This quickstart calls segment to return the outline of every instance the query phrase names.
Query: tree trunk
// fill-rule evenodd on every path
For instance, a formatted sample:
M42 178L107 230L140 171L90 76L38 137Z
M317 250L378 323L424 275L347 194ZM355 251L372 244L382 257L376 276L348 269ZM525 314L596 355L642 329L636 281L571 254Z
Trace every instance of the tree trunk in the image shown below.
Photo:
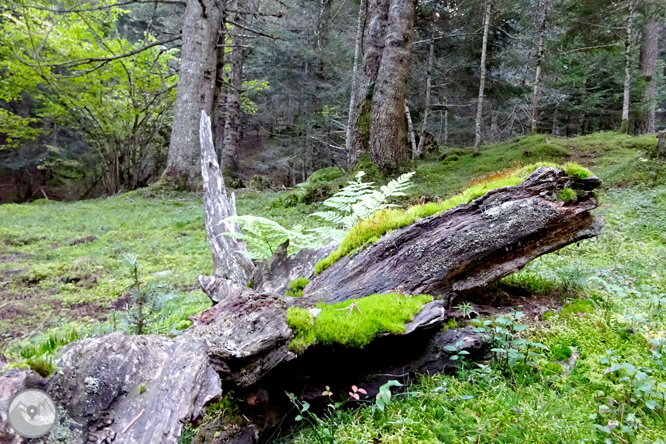
M656 17L652 17L645 25L642 31L642 42L639 63L639 71L645 82L644 90L642 96L641 113L638 125L639 134L646 134L655 132L655 123L656 125L655 113L657 89L657 85L655 79L656 68L659 52L659 33L662 27Z
M165 174L165 179L176 188L194 190L199 188L202 180L200 162L199 122L202 109L210 115L212 115L216 80L217 56L217 47L224 9L223 3L219 0L188 0L186 5L182 30L182 39L181 60L173 124Z
M417 146L415 138L415 132L411 115L409 107L407 101L405 101L404 108L405 114L407 121L407 128L409 140L411 146L412 158L414 158L417 154Z
M493 104L491 111L490 139L493 144L499 142L500 137L499 122L498 124L499 115L499 111L496 104Z
M352 130L354 123L354 115L359 97L358 85L359 83L359 66L362 53L364 29L365 29L367 7L366 0L361 0L359 4L358 18L354 54L350 100L348 119L348 125L346 131L346 152L351 154L352 148ZM349 154L347 159L349 162Z
M446 108L444 114L444 145L448 147L449 129L449 123L448 121L449 117L449 113L448 108Z
M231 35L232 47L230 57L229 85L227 89L226 108L226 118L224 132L224 143L222 161L222 167L223 175L228 179L235 179L238 171L238 165L237 156L239 136L238 130L240 122L241 105L242 73L244 59L243 40L241 35L244 31L241 29L236 29ZM238 10L238 0L233 0L230 4L230 8L234 10ZM237 23L240 19L238 12L234 19Z
M629 9L626 27L625 44L625 64L624 69L625 73L623 97L622 119L620 128L620 132L626 134L628 130L629 113L630 103L631 71L631 58L632 44L633 26L636 4L636 0L630 0Z
M372 103L377 77L381 63L385 42L386 29L388 22L390 0L369 0L367 5L369 21L363 45L364 50L362 71L359 72L357 85L355 107L353 111L347 144L348 165L350 169L362 155L368 151L368 144L370 132L370 128Z
M390 9L384 49L373 96L371 117L369 147L372 159L384 173L389 173L409 159L410 150L408 143L407 125L405 113L406 83L409 72L415 11L415 0L392 0Z
M556 107L553 113L553 117L551 134L554 136L559 136L558 117L558 108Z
M538 47L537 52L536 68L534 82L532 105L531 134L537 134L538 124L539 102L541 75L544 53L544 40L546 28L548 10L550 2L550 0L544 0L543 9L539 27Z
M246 251L245 243L241 240L223 235L223 233L240 233L240 229L236 223L222 222L225 218L237 215L236 210L234 193L228 198L214 148L210 120L205 111L201 111L200 128L201 166L204 189L204 202L205 224L209 244L213 257L214 275L239 285L246 285L254 268L253 262L240 252ZM202 276L199 280L205 289L209 278Z
M481 143L481 124L483 108L484 91L486 76L486 68L487 48L489 28L491 9L492 4L491 0L486 0L486 5L484 17L484 26L481 57L480 72L480 80L475 127L475 137L474 154L478 154Z
M421 136L416 153L416 156L420 156L424 151L425 137L430 109L431 86L432 80L432 73L434 61L434 24L432 24L431 37L429 45L429 53L426 77L426 89L425 94L424 115L421 130Z

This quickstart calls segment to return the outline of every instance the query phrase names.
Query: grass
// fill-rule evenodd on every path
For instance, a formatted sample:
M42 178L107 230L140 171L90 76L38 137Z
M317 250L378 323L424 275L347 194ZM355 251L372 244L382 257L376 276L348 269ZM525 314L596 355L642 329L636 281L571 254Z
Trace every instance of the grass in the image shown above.
M459 205L466 204L484 195L491 190L520 184L535 170L540 166L555 167L561 168L572 177L586 178L592 176L591 172L585 168L570 161L563 166L545 162L541 162L521 167L515 167L492 173L475 180L472 185L463 192L441 202L436 202L412 206L407 209L398 209L390 208L376 213L367 219L361 221L346 234L338 248L315 265L315 274L319 274L343 257L354 253L368 245L378 241L380 237L392 231L409 225L422 218L440 214ZM558 198L567 202L575 199L576 193L570 189L564 189Z
M405 331L405 324L411 320L422 308L425 303L432 301L432 297L427 295L409 296L401 296L396 293L377 294L354 300L333 304L318 303L317 308L321 310L315 320L307 309L292 307L288 308L288 322L296 337L289 346L293 352L301 353L310 345L316 342L326 345L341 345L354 348L362 348L369 344L376 337L381 334L388 333L397 334Z

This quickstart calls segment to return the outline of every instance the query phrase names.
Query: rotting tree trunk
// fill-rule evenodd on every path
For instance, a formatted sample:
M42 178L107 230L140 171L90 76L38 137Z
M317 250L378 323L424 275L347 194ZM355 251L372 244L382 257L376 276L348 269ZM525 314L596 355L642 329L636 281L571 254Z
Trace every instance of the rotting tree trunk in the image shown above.
M385 173L391 172L410 158L405 110L406 90L406 83L410 66L415 10L415 0L391 0L385 43L372 101L372 107L370 127L369 149L372 160Z
M659 21L654 16L645 25L642 31L642 41L639 62L639 72L645 81L645 84L642 96L641 111L638 123L638 130L639 134L647 134L655 132L655 126L656 122L655 115L657 88L657 84L655 77L659 51L659 35L661 28Z
M204 209L206 230L209 244L213 257L214 275L240 285L245 285L248 281L254 267L250 259L239 252L247 250L243 241L235 238L223 235L223 233L240 233L240 229L236 223L222 222L226 218L236 215L235 196L233 192L227 197L223 177L221 173L213 143L210 119L205 111L201 111L200 125L201 169L204 187ZM200 282L202 286L208 285L208 277L200 277Z
M622 118L620 128L620 132L625 134L628 133L630 102L631 74L631 57L633 33L633 24L636 6L636 0L630 0L626 27L625 40L624 69L624 82L623 97Z
M198 190L201 182L199 128L200 111L204 110L208 115L212 115L216 88L217 48L224 9L223 3L219 0L187 0L182 31L182 39L181 60L175 108L166 169L164 179L176 189Z
M486 5L484 17L484 26L481 57L480 70L480 78L479 91L477 103L477 110L475 124L475 137L474 154L478 154L479 152L482 139L481 134L481 123L483 112L483 105L486 74L486 68L487 50L489 27L492 3L492 0L486 0Z
M373 95L384 49L386 30L388 19L390 0L368 0L368 12L366 20L368 24L363 43L363 60L362 69L358 74L357 90L355 94L356 100L352 113L347 145L347 162L350 169L362 155L368 151L368 146Z
M541 76L544 54L544 44L548 11L550 4L550 0L544 0L543 8L539 27L539 34L537 48L537 55L535 75L533 89L532 107L531 128L531 134L533 135L537 134L538 128L539 105L539 101L541 82Z
M432 24L431 35L429 46L429 50L428 63L426 77L426 89L425 94L424 115L421 127L421 135L416 153L413 157L417 157L423 154L425 146L425 137L427 130L428 118L430 111L430 104L432 84L432 73L434 61L434 24Z

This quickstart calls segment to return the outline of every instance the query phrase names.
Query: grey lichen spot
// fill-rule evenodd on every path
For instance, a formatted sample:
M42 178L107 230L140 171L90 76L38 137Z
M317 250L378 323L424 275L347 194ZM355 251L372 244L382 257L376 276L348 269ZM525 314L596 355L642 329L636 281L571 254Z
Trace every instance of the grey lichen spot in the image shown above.
M96 378L88 376L89 377L86 377L84 381L86 389L86 392L92 394L97 394L99 390L100 384L100 380Z

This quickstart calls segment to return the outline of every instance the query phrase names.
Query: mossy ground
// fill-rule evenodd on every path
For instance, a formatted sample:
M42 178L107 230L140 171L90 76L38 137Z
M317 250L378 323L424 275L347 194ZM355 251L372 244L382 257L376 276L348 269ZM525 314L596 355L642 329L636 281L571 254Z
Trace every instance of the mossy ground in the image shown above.
M580 356L568 377L555 371L529 372L525 378L493 371L424 377L382 412L360 403L361 410L341 411L319 425L331 430L332 442L433 443L507 443L638 442L666 442L664 419L641 403L627 400L625 387L616 379L606 374L601 359L610 348L623 361L653 369L651 378L666 384L665 372L654 365L649 341L666 331L664 315L649 310L642 315L656 324L651 333L636 328L637 311L649 306L646 299L666 293L666 163L649 159L646 153L657 143L653 136L633 137L611 132L569 139L530 136L483 148L481 156L473 157L470 149L448 150L445 159L433 155L412 166L417 173L408 196L393 203L404 204L443 200L474 183L473 179L519 164L574 161L591 169L605 181L598 212L608 223L598 238L583 241L537 260L504 281L538 296L556 290L564 299L585 301L585 309L573 302L570 314L565 310L533 325L525 334L551 348L543 368L551 368L566 355L566 347L575 347ZM114 329L113 304L123 300L131 282L119 258L126 252L138 257L143 279L162 284L163 312L151 331L168 333L188 322L186 317L211 305L196 285L196 276L213 271L205 235L200 196L189 194L166 194L148 189L104 199L65 204L40 201L27 205L0 205L0 350L19 361L20 351L35 346L34 355L46 359L59 344L47 345L54 333L64 340L73 329L80 336ZM318 210L317 205L281 204L283 192L246 193L237 198L239 213L266 216L286 226L315 223L306 215ZM619 428L613 430L621 439L597 428L611 421L624 421L633 414L641 423L632 436ZM314 442L313 429L305 428L284 440L297 443ZM608 291L594 281L596 275L626 291ZM93 242L73 243L89 236L97 237ZM610 413L600 413L599 405L609 405Z

